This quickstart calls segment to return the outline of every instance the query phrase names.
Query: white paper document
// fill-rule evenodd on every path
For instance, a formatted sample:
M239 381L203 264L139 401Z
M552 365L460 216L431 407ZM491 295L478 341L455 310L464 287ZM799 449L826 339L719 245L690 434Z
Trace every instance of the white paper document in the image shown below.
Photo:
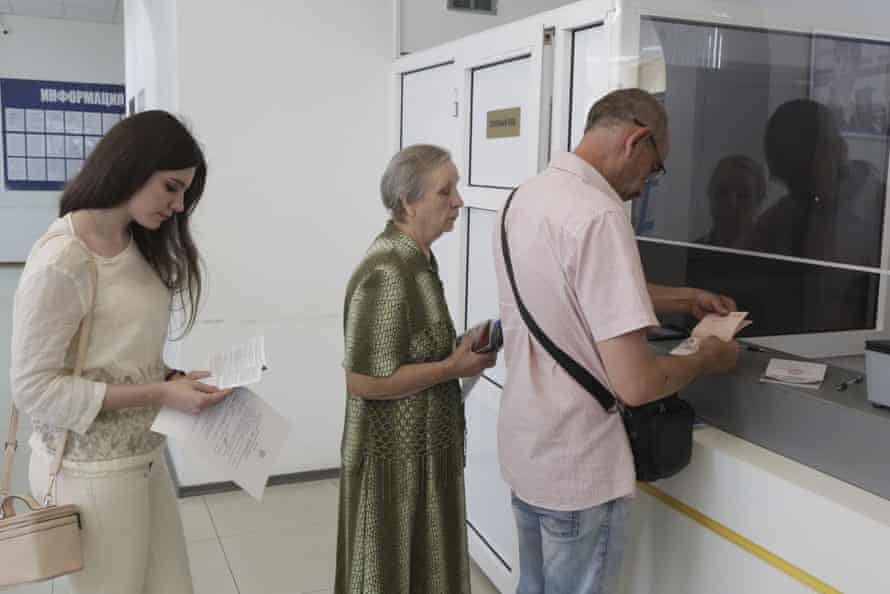
M812 389L819 389L824 379L827 368L826 364L780 359L770 359L767 368L759 380L766 383L776 383Z
M202 381L209 384L217 386L222 389L249 385L259 382L266 367L264 337L257 337L229 351L211 356L210 369L212 377Z
M65 131L69 134L83 134L83 113L79 112L65 111Z
M159 413L151 429L175 439L198 453L207 464L224 472L226 478L233 481L257 500L261 499L274 464L290 431L290 422L248 388L237 388L232 394L216 406L206 409L196 416L165 407Z
M10 133L6 135L6 147L8 156L26 156L27 152L26 135L22 134L12 134Z
M29 132L39 132L41 133L45 131L45 112L40 109L26 109L26 130Z
M27 173L26 158L8 157L7 162L6 174L8 179L16 181L27 179Z
M32 157L46 157L45 138L43 134L27 134L27 156Z
M103 134L102 127L102 120L101 113L88 112L84 114L84 133L88 135L97 135L101 136Z
M102 124L103 134L107 133L114 125L120 121L120 115L116 114L102 113Z
M46 132L56 132L63 133L65 128L64 121L64 112L56 110L48 110L45 112L46 122Z
M25 123L26 123L25 110L21 108L5 108L6 124L6 129L8 133L14 131L19 132L25 132L26 128Z
M748 312L732 312L725 316L710 314L701 319L691 333L690 337L685 340L679 345L669 352L673 355L686 356L697 352L700 344L706 337L714 336L728 343L740 331L754 322L746 319Z
M65 157L65 137L62 135L46 135L46 152L48 157Z
M46 163L45 159L39 158L27 158L27 176L29 181L46 181Z
M56 181L63 182L66 180L65 161L62 159L47 159L47 181Z

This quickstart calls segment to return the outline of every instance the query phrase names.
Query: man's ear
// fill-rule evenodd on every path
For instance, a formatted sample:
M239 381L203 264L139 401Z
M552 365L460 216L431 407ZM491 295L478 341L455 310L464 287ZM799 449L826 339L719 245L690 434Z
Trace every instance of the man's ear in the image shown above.
M642 142L652 133L650 129L643 127L635 127L628 130L624 138L623 149L625 159L631 159Z

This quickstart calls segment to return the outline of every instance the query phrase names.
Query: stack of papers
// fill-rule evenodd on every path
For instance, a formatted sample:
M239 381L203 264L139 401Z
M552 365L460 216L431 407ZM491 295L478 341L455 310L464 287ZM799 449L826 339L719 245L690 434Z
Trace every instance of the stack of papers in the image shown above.
M230 350L213 355L210 362L211 377L199 381L222 388L235 388L233 393L218 404L194 415L163 406L150 429L179 441L181 445L191 450L206 464L221 471L226 478L236 483L257 500L261 499L268 479L275 466L275 462L290 432L290 422L255 393L243 386L259 382L265 367L264 339L259 337Z
M746 319L749 312L732 312L725 316L710 314L701 319L692 332L690 337L672 350L670 354L674 355L685 356L698 352L699 344L706 338L713 336L727 342L731 341L736 334L754 322Z
M257 337L244 344L225 352L212 355L210 361L210 370L211 376L201 382L223 389L241 387L261 382L262 374L266 369L266 361L263 337Z
M818 389L823 382L827 368L826 364L780 359L771 359L764 373L760 378L761 382L787 385L811 389Z

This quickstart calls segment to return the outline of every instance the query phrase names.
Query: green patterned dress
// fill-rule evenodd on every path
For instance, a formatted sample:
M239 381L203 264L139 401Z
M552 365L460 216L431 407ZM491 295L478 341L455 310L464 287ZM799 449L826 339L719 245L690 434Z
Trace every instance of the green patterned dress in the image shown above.
M335 590L337 594L466 594L470 593L463 479L465 426L464 411L458 381L452 380L399 400L373 401L348 395L342 443L337 560ZM392 375L401 365L441 361L453 351L455 330L446 305L434 257L429 261L414 241L391 222L372 244L348 285L344 313L345 347L344 367L358 374L381 377Z

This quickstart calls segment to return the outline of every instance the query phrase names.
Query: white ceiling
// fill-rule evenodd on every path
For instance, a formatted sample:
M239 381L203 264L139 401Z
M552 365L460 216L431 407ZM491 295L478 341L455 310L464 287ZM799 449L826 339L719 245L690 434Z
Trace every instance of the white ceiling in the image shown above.
M9 14L33 17L63 19L109 23L122 23L122 6L123 0L0 0L0 15Z

